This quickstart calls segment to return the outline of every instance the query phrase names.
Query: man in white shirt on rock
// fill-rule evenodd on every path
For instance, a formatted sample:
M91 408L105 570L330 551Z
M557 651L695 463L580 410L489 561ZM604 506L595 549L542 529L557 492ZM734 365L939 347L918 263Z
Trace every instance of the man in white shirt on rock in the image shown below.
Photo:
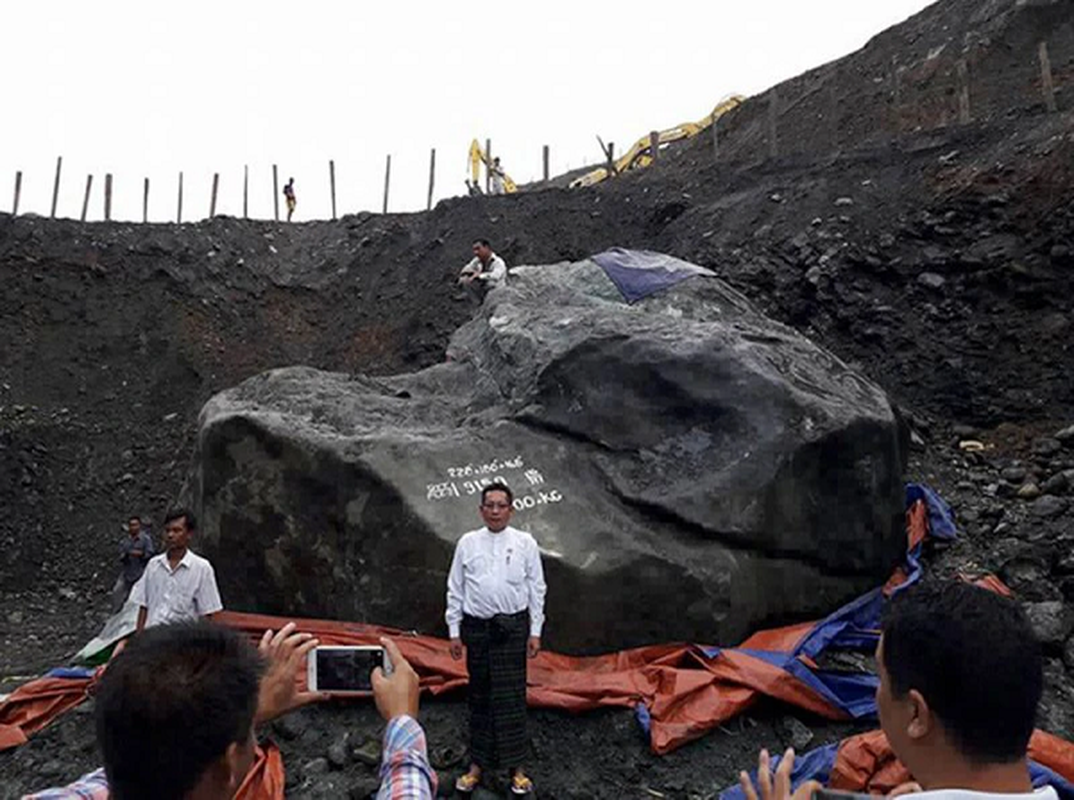
M482 303L487 292L503 284L507 277L507 270L504 260L492 251L490 243L487 239L482 238L475 241L472 246L473 258L461 271L459 281L467 290L478 305Z
M1042 659L1038 643L1025 613L1014 601L961 581L916 585L896 595L888 608L876 657L880 681L876 696L880 725L893 751L915 780L894 790L893 795L914 793L914 800L1058 800L1056 790L1048 785L1034 791L1026 758L1043 686ZM792 794L790 776L794 760L793 750L788 750L772 778L768 752L761 752L758 780L761 800L809 800L820 785L813 780L802 784ZM758 792L745 772L739 778L748 800L758 800Z
M532 535L509 526L513 508L513 496L509 486L496 482L484 488L479 509L486 527L466 533L457 544L448 578L446 619L449 629L452 658L462 659L465 647L469 684L471 768L457 781L456 790L469 795L479 785L484 770L507 766L511 771L511 792L516 795L533 794L533 783L522 770L528 747L526 732L526 686L527 658L535 658L540 651L546 588L538 545Z
M164 544L165 552L151 559L142 576L131 591L130 600L140 606L136 630L159 625L202 618L210 618L223 609L213 568L209 561L189 550L190 540L196 529L196 518L191 512L181 509L167 514L164 524Z

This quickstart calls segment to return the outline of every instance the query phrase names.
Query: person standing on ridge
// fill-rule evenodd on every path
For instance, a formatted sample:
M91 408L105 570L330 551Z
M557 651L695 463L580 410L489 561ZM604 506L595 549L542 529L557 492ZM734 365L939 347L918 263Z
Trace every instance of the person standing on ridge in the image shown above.
M514 495L506 484L495 482L483 488L479 510L486 526L463 535L457 544L448 577L446 620L449 629L451 657L459 661L465 652L469 678L470 740L471 767L456 783L456 790L468 795L478 787L484 770L500 767L511 768L511 794L531 795L535 788L522 769L528 750L526 731L527 658L535 658L540 653L546 589L538 544L532 535L509 526Z
M489 167L490 183L490 193L494 195L500 195L505 194L505 171L501 165L499 157L494 157L492 165Z
M294 179L292 176L282 191L286 199L287 213L287 221L290 222L297 203L294 187Z

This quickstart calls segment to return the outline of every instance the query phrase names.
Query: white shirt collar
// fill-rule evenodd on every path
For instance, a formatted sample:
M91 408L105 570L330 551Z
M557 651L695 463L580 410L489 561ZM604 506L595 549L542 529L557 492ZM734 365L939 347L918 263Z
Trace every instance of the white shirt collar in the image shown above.
M188 547L179 563L172 569L170 560L169 560L167 552L164 553L162 561L165 568L171 573L177 572L179 569L184 567L188 569L192 568L192 559L193 553Z

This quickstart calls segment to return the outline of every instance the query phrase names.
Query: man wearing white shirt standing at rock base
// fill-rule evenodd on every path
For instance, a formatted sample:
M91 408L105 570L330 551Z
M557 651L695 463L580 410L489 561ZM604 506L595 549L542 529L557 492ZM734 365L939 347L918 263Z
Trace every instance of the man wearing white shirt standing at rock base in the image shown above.
M526 734L526 681L527 659L536 657L540 650L546 588L538 545L532 535L509 526L514 498L509 487L495 482L482 490L480 512L486 527L465 534L457 544L448 578L446 621L450 631L452 658L461 659L465 648L469 678L471 768L457 781L455 789L467 795L475 790L485 770L504 766L512 770L511 790L514 795L532 795L535 786L522 770L528 746Z
M150 560L142 576L131 591L130 600L140 606L136 630L159 625L203 618L210 618L223 609L213 568L209 561L189 550L190 539L196 528L196 518L188 510L176 510L166 516L164 526L164 552Z

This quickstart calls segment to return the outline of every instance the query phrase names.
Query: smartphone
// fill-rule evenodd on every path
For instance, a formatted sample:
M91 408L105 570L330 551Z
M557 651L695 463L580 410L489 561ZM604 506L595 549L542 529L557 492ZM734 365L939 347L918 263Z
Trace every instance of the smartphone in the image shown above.
M321 646L314 649L308 657L307 668L308 688L313 691L344 695L368 695L372 690L372 672L377 667L381 667L386 675L391 674L392 666L388 655L384 648L379 646Z
M877 798L865 793L862 794L823 788L815 791L812 796L812 800L877 800Z

